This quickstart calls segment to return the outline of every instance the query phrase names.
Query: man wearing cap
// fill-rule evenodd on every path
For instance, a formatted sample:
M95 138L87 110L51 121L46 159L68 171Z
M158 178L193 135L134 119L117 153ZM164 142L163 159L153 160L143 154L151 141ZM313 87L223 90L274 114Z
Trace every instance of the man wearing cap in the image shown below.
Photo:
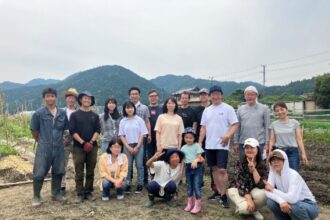
M199 143L201 146L206 135L206 142L205 146L206 152L206 157L208 166L212 168L212 173L217 190L220 195L219 201L224 208L229 208L228 199L227 201L226 191L228 179L227 168L229 145L230 140L236 131L238 126L238 120L233 107L221 101L223 97L223 92L220 86L215 85L210 88L209 93L211 98L212 104L204 110L201 121L201 127L199 139Z
M244 153L243 145L245 140L250 137L257 139L260 144L259 146L262 153L264 149L268 150L269 137L269 133L270 115L269 110L267 106L257 102L258 93L257 89L253 86L248 86L244 92L244 96L246 101L245 105L239 107L237 111L237 117L239 122L238 125L238 129L234 136L234 150L237 154L239 148L239 154L241 157Z
M97 158L97 151L98 149L96 141L100 132L100 127L99 116L89 108L95 104L95 99L90 92L86 92L80 93L78 97L78 102L81 108L75 112L71 114L70 121L70 133L73 137L74 141L73 153L73 157L75 169L75 176L77 196L76 203L81 203L84 199L88 199L90 201L96 200L92 193L93 192L94 172L95 167ZM86 165L86 172L85 187L84 184L84 168Z
M33 137L38 144L37 145L33 170L33 199L32 206L36 207L41 205L41 199L40 194L43 184L45 176L46 176L51 168L52 177L51 184L51 192L53 200L65 202L65 197L60 193L62 176L64 172L64 157L63 134L68 127L68 120L65 111L62 109L57 108L56 104L57 96L56 90L52 88L47 88L43 90L42 95L45 106L37 110L32 117L30 127Z
M65 129L63 139L64 137L64 146L65 154L64 165L65 171L62 178L61 189L63 196L66 192L66 178L67 166L70 154L71 153L72 155L73 151L73 141L72 137L69 132L70 131ZM72 113L76 111L77 106L76 105L78 94L77 90L75 88L71 88L63 94L66 102L66 107L62 109L66 110L66 114L69 121Z

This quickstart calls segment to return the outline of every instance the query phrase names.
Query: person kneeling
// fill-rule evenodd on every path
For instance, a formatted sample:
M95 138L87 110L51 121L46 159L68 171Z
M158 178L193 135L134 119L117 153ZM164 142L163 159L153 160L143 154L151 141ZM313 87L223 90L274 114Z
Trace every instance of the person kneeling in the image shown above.
M297 171L289 167L289 161L287 156L285 152L281 150L274 150L269 156L270 170L269 175L268 182L265 187L266 193L267 199L268 197L267 204L268 208L272 211L276 219L280 220L285 219L293 219L302 220L315 219L319 213L319 209L317 204L315 198L304 180Z
M181 162L184 157L184 153L179 150L175 149L168 149L164 157L164 161L157 161L165 152L156 152L153 157L148 160L146 164L151 170L155 175L153 181L150 182L147 187L148 191L148 195L149 199L146 206L149 207L153 206L155 197L159 197L164 198L167 204L172 207L176 206L175 202L173 198L176 192L177 188L179 182L182 177L182 173L183 167L181 166Z
M113 138L110 142L106 152L101 155L99 162L99 167L101 183L102 197L102 201L108 201L110 194L110 189L114 187L117 191L117 199L124 199L124 191L127 185L125 181L128 171L128 162L127 158L125 154L121 153L122 147L122 141L118 138Z
M266 197L264 188L266 179L268 174L267 169L262 159L262 155L260 150L258 141L253 138L249 138L245 140L244 146L244 150L245 154L237 162L235 169L235 188L228 189L228 194L231 200L235 203L236 207L236 213L241 214L253 214L256 219L263 219L263 215L257 210L266 205Z

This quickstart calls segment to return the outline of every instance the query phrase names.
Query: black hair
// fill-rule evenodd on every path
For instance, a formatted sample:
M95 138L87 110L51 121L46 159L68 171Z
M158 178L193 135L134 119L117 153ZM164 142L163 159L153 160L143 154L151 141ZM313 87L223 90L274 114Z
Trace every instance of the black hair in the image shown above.
M104 121L107 121L109 117L109 111L108 106L109 102L114 103L116 106L113 113L113 119L117 120L120 116L117 106L117 100L114 98L109 98L105 101L104 108Z
M257 151L256 160L256 166L258 166L263 163L264 163L263 159L262 158L262 154L260 149L258 145L257 147ZM242 155L240 159L241 161L241 163L248 163L246 155L244 155L246 154Z
M57 98L57 91L53 88L45 88L42 92L42 97L45 98L46 94L52 94L56 96Z
M186 91L184 91L180 94L180 98L181 100L181 96L184 95L188 95L188 99L190 99L190 93Z
M184 133L184 138L186 134L192 134L194 139L194 143L196 140L196 134L192 132L188 132Z
M158 96L158 93L156 89L153 89L149 91L148 94L149 95L152 93L156 93Z
M115 144L117 144L121 146L122 148L123 144L120 138L118 137L113 137L109 143L108 147L107 147L106 151L108 154L112 154L111 153L110 147Z
M281 107L287 109L288 111L288 109L287 105L283 102L278 102L274 104L273 108L274 112L277 107Z
M170 96L171 97L168 97L165 101L163 105L163 113L167 113L168 112L167 105L168 102L171 101L175 103L175 106L174 113L177 113L178 109L178 105L176 99L174 97Z
M128 115L126 111L126 108L129 107L133 107L134 109L133 115L136 115L136 108L133 102L129 101L126 101L123 105L123 114L126 118Z
M128 92L128 96L129 95L132 93L130 92L134 90L138 91L139 95L140 93L140 89L137 87L131 87Z

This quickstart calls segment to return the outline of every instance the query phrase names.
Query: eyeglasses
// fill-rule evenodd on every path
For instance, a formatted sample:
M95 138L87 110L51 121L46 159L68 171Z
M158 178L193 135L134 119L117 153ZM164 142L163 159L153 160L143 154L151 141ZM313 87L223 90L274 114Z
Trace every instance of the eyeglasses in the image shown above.
M157 95L149 95L150 98L159 96Z

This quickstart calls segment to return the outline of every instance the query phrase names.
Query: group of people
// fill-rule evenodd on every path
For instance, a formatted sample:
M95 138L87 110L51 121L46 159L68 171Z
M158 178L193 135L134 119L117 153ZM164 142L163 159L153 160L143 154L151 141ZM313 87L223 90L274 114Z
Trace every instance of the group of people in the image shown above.
M89 92L78 93L73 87L64 93L67 106L61 109L56 106L57 91L47 87L42 94L45 105L33 114L31 122L31 129L34 139L38 142L33 173L33 206L40 206L41 202L40 193L44 178L51 168L52 179L51 186L52 198L57 201L64 202L66 189L66 169L70 152L74 161L77 204L86 200L92 201L96 199L93 194L94 172L100 150L100 155L98 160L99 176L99 185L102 192L102 201L109 201L111 188L115 190L117 199L123 199L125 194L131 193L133 174L133 162L135 162L137 180L135 193L141 193L144 187L148 190L147 208L153 206L155 198L160 197L170 206L174 206L178 186L185 173L187 189L187 203L183 210L197 215L201 210L202 196L201 189L204 184L205 163L209 166L211 174L211 187L214 193L207 199L216 200L225 208L229 207L229 199L235 204L237 214L253 214L256 219L263 219L259 209L267 204L277 219L313 219L317 217L318 211L316 200L299 173L300 155L305 165L309 164L307 158L298 121L288 118L288 107L282 102L275 103L273 109L279 120L270 123L270 112L268 107L257 102L258 92L254 86L247 87L244 92L246 103L235 112L234 108L223 101L223 92L220 86L214 85L208 89L200 89L200 106L193 108L189 105L190 93L182 92L180 96L180 108L175 97L166 98L162 106L158 104L158 92L152 89L148 94L149 106L140 103L140 89L134 86L128 90L129 101L124 102L121 111L115 98L105 100L104 111L100 116L90 109L95 103L95 97ZM233 139L233 150L241 156L235 166L234 178L229 188L227 168L231 139ZM99 150L97 140L102 142Z

